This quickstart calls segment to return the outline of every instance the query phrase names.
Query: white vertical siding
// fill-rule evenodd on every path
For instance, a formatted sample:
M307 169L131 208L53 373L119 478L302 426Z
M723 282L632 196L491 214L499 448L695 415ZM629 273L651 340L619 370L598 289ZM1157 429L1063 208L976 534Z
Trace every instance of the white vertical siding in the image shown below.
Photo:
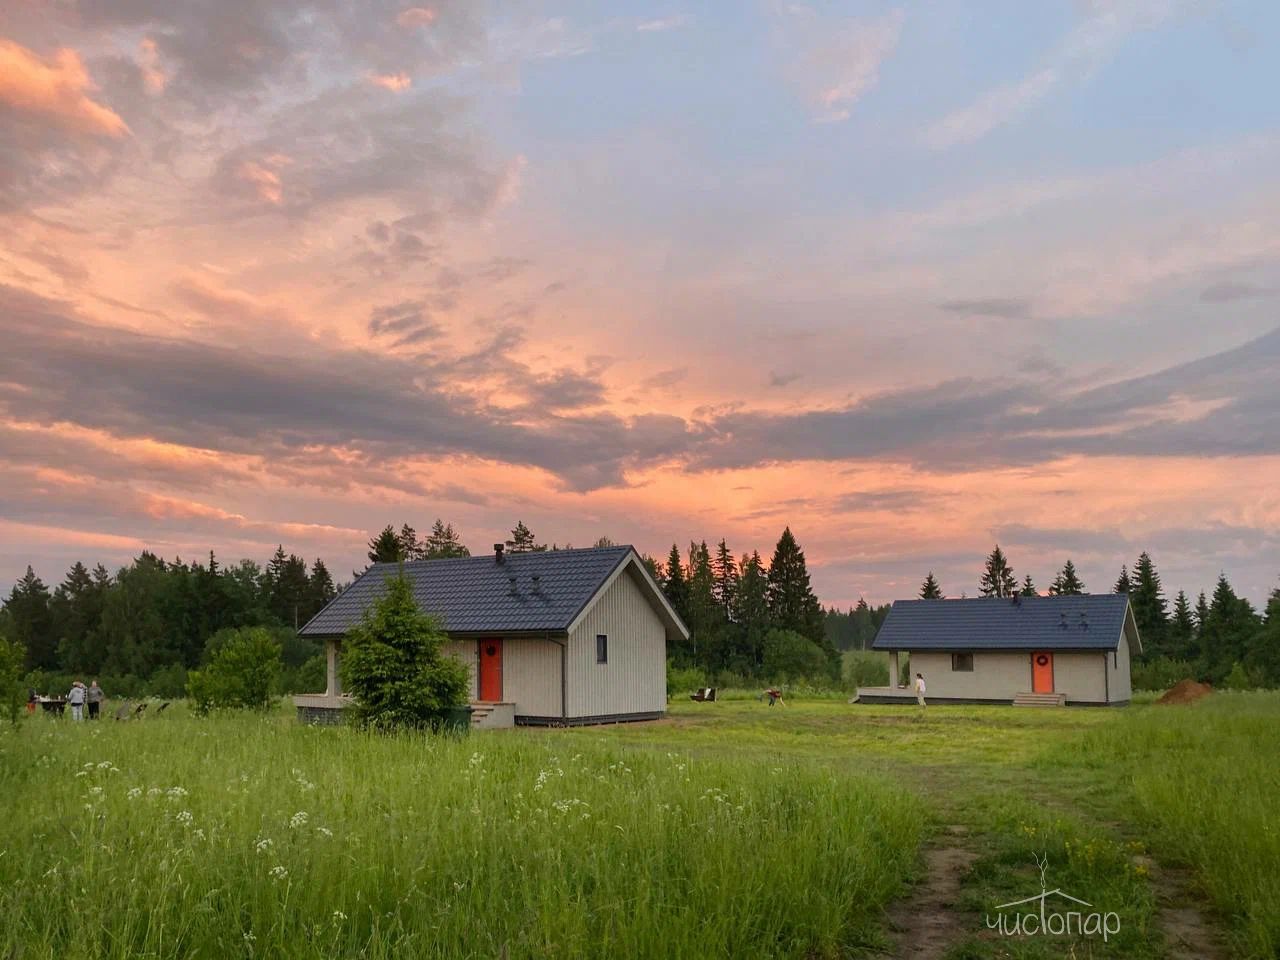
M1011 701L1017 694L1031 689L1031 676L1029 655L1024 652L1001 652L973 651L973 671L953 671L951 653L944 652L912 651L910 655L910 684L914 683L916 672L923 675L927 690L926 697L1003 700Z
M664 625L652 608L628 568L599 595L579 625L570 635L567 656L568 717L583 717L638 713L664 712L666 704L666 649ZM596 637L599 633L608 636L608 664L596 663Z
M1110 654L1102 651L1081 652L1054 652L1054 692L1065 694L1068 701L1088 703L1107 703L1105 670Z
M561 646L551 640L527 638L511 638L503 641L503 700L516 703L515 716L561 717Z
M913 651L910 660L911 681L917 672L923 674L927 688L927 697L1004 700L1011 700L1020 693L1032 691L1031 653L1026 651L973 651L973 671L952 671L951 653ZM1106 699L1103 654L1099 652L1058 652L1054 653L1054 692L1065 694L1069 701L1104 703Z
M1107 662L1109 693L1109 702L1122 702L1129 701L1132 695L1131 684L1130 659L1130 648L1126 634L1122 632L1115 655L1108 653Z

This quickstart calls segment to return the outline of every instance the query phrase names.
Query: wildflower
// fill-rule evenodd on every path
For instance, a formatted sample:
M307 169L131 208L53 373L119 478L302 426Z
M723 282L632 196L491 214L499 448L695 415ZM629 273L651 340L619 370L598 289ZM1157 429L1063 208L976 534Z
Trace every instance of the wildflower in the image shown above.
M175 817L176 821L184 825L189 826L193 821L193 814L188 810L181 810Z
M75 773L75 777L83 777L88 775L86 771L82 770Z
M333 910L333 920L335 923L339 923L348 919L346 914L340 910Z
M96 765L98 769L106 769L108 770L113 768L113 764L109 761L101 761Z
M327 838L333 837L333 831L326 827L321 826L316 828L316 832Z
M141 796L143 792L141 787L133 787L127 791L126 796L128 800L134 800Z
M163 793L161 789L157 787L152 787L147 790L147 796L157 796Z
M180 799L188 795L188 791L180 786L174 786L169 788L166 792L167 797L172 800Z
M278 881L282 881L288 878L289 872L283 865L277 864L269 872L273 880Z
M244 932L242 936L246 943L251 943L256 941L256 936L251 932Z
M473 753L468 762L470 767L474 768L479 766L483 761L483 757L479 752Z
M272 840L268 838L259 837L255 843L255 848L256 852L261 853L266 852L273 844Z
M308 814L304 811L298 811L290 818L289 823L290 829L295 829L306 826L308 819Z
M88 793L93 796L97 796L103 794L103 788L100 786L94 786L89 789Z
M203 829L198 828L192 832L193 837L202 841L206 839L206 835Z

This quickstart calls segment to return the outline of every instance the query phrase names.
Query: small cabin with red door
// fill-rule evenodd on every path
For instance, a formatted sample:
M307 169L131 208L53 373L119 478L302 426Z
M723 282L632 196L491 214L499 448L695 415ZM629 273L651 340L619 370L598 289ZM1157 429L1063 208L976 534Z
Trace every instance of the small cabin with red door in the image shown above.
M466 663L471 677L472 722L476 726L588 724L659 718L666 710L666 642L689 637L687 629L634 549L628 546L509 553L497 544L492 555L373 565L299 631L301 636L322 639L327 647L327 690L323 693L294 697L300 718L313 723L337 722L348 700L341 688L342 639L402 567L420 608L438 618L450 637L445 650Z
M927 703L994 703L1036 705L1125 705L1131 699L1130 654L1141 652L1141 643L1127 594L1106 594L895 601L871 647L889 653L891 683L887 688L858 688L858 703L916 703L914 684L917 673L924 677ZM900 653L909 655L907 684L902 686Z

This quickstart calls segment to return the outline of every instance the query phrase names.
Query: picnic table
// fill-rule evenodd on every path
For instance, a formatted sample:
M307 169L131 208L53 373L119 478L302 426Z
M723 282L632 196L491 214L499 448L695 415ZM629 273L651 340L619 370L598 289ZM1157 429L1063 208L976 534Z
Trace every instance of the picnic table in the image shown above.
M36 701L46 713L52 713L61 716L63 715L67 704L66 698L41 697L36 697Z

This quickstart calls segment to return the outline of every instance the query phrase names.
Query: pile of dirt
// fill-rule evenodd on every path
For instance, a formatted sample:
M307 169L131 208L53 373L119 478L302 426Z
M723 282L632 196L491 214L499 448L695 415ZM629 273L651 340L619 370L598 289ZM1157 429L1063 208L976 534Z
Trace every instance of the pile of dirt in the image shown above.
M1213 692L1212 685L1187 679L1178 683L1170 689L1155 702L1159 704L1177 705L1193 703L1207 696Z

